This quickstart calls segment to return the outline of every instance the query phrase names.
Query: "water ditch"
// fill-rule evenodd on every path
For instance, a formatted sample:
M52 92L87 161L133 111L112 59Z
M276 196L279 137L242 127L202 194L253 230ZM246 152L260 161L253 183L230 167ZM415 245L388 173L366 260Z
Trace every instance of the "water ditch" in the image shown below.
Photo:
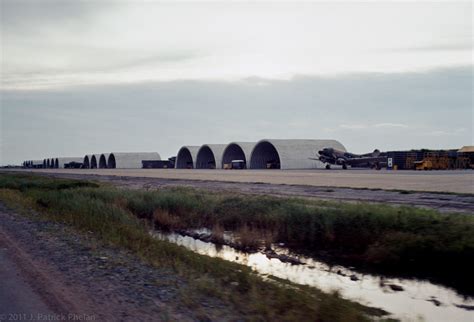
M171 242L203 255L219 258L251 267L255 271L263 277L274 276L297 284L313 286L327 292L337 290L344 298L356 301L365 305L380 308L390 313L392 317L406 321L474 321L474 298L465 298L449 288L423 280L400 278L389 278L379 275L363 274L348 267L340 266L330 266L313 258L302 256L291 252L282 245L272 245L271 250L263 250L253 253L242 251L227 245L220 245L194 237L199 236L209 236L210 232L206 230L200 230L189 232L193 237L176 233L167 233L155 230L150 233L157 239ZM232 235L228 233L224 235L226 240L232 240Z

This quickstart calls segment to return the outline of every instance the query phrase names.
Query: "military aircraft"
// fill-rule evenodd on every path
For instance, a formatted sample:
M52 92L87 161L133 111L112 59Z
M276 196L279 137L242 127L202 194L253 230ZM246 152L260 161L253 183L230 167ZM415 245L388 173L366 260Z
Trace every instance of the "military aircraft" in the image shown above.
M378 149L374 150L374 152L360 155L342 151L332 148L325 148L322 150L318 151L319 157L318 159L312 158L311 159L320 161L326 164L326 169L330 169L332 165L341 165L343 169L347 169L348 166L365 166L380 169L381 166L387 163L387 157L385 153L381 153Z

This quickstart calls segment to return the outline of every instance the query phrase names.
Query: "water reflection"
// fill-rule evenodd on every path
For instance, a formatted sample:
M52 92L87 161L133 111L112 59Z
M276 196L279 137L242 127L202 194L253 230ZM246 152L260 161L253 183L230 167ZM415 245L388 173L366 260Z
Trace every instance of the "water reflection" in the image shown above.
M412 321L416 320L435 321L474 321L474 312L458 306L473 307L474 299L465 299L449 289L426 281L393 278L389 279L372 275L364 275L341 266L330 266L310 258L298 257L305 265L293 265L289 263L285 263L276 258L268 258L264 253L245 253L228 246L217 246L212 243L177 234L167 234L155 231L151 234L161 240L166 240L185 247L197 253L212 257L216 257L248 266L263 275L272 275L299 284L314 286L326 292L338 290L343 297L370 306L381 308L391 313L398 319ZM279 253L289 253L285 249L276 247L275 251Z

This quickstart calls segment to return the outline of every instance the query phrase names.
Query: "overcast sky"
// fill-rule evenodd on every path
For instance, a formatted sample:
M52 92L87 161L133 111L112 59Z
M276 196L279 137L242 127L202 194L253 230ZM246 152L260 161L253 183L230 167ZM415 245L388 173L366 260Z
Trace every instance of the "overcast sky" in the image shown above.
M73 156L114 151L157 151L164 157L175 155L181 146L236 141L254 141L264 138L327 138L340 140L349 151L364 152L378 148L382 150L421 148L454 148L473 144L473 62L472 3L448 1L444 3L383 1L371 2L244 2L221 1L217 2L91 1L44 1L0 0L1 8L1 114L1 134L0 164L19 163L24 160L58 156Z

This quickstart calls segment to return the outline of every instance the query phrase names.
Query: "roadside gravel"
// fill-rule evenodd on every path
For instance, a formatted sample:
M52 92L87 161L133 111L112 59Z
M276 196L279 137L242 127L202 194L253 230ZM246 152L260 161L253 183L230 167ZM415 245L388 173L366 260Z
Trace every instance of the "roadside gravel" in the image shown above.
M0 246L15 266L19 268L19 274L52 312L66 316L73 314L97 321L158 321L239 320L233 309L215 298L200 297L195 308L189 309L184 303L189 300L188 293L189 284L172 270L155 268L143 262L135 256L124 251L104 246L89 233L81 233L61 224L42 220L39 215L26 216L17 214L0 203ZM21 312L9 312L18 308L7 308L0 303L0 313L19 314L25 313L29 300L27 291L24 295L25 310ZM10 294L3 294L7 299Z

